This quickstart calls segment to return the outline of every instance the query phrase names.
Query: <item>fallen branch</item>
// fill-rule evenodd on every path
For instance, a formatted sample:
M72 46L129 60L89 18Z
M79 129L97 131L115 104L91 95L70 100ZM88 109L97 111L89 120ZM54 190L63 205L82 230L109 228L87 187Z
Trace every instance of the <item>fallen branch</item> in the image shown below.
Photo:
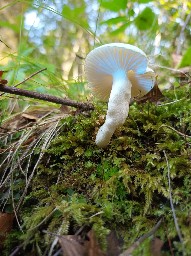
M20 82L15 85L12 86L15 87L16 87L24 83L33 77L41 72L42 72L48 68L42 68L44 69L39 70L28 77L24 79L24 80ZM0 84L6 85L5 84L7 83L7 79L6 81L5 79L6 83L2 83L2 80L0 80ZM1 71L1 77L2 75L4 72L5 71ZM4 95L6 93L2 93L1 95L0 93L0 96Z
M126 250L121 254L119 255L122 256L130 256L135 249L144 241L149 237L155 233L160 226L162 222L162 217L153 228L146 234L145 234L142 236L135 242Z
M85 110L93 110L94 108L94 107L91 103L87 103L77 102L69 99L65 99L47 94L43 94L32 91L21 89L15 87L7 86L3 84L0 84L0 91L12 94L17 95L23 96L35 99L42 100L58 104L69 106L82 109Z

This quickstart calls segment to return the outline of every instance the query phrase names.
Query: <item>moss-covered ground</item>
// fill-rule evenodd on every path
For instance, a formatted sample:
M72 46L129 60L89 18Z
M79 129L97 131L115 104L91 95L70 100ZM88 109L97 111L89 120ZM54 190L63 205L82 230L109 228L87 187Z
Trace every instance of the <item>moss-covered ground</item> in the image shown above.
M50 234L59 232L60 235L75 234L82 227L85 234L90 229L94 230L101 247L106 248L106 238L110 231L115 229L117 236L123 240L123 251L139 238L151 230L158 220L162 218L162 223L154 235L164 243L160 251L161 255L190 255L191 249L191 115L190 89L185 87L165 93L165 101L156 104L148 102L139 104L135 103L131 105L129 115L124 126L120 127L115 133L110 143L106 149L100 149L95 144L95 137L98 129L104 121L105 105L96 105L95 111L72 115L61 120L59 133L53 138L48 148L44 149L38 145L30 156L30 166L27 166L27 176L31 173L43 149L43 154L33 175L17 215L18 221L15 220L12 231L8 236L2 254L9 255L18 245L22 245L17 255L47 255L55 236ZM15 202L26 186L24 172L27 165L24 161L22 166L12 173L12 194L7 202L11 204L13 197ZM150 245L153 235L138 246L132 255L152 255ZM11 183L7 182L2 188L2 197ZM1 159L5 158L9 151L1 155ZM18 154L22 153L22 146Z

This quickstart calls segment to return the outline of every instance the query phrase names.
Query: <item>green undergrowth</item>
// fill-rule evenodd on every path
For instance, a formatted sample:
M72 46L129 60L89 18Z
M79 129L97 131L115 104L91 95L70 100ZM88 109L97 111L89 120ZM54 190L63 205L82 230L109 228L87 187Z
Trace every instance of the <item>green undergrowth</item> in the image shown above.
M7 239L5 252L13 250L16 245L24 243L21 251L29 253L28 255L47 255L55 236L50 234L60 233L61 235L74 234L83 227L82 234L93 228L102 248L106 250L106 238L111 230L115 230L118 236L122 238L124 242L123 249L127 248L140 237L149 232L155 225L159 219L163 219L162 224L155 234L164 244L162 248L163 255L180 255L190 255L191 247L191 147L191 106L190 93L188 87L165 93L165 101L159 104L149 102L142 104L134 103L130 108L129 116L124 125L116 131L110 143L106 149L99 149L95 144L95 137L98 129L103 122L103 117L105 113L105 105L97 105L96 110L89 113L84 113L64 118L61 122L62 127L59 133L52 141L41 161L32 180L18 217L22 230L18 228L16 222L14 229ZM150 246L151 236L136 249L132 255L151 255ZM181 234L177 231L170 201L168 171L170 175L170 184L176 220ZM39 153L38 147L33 156L33 166Z

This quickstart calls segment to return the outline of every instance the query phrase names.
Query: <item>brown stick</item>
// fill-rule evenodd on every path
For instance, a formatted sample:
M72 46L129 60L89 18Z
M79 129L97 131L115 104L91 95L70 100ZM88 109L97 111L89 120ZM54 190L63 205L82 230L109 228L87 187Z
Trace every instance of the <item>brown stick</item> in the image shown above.
M0 39L0 43L1 41L7 48L11 49L7 44Z
M146 234L145 234L142 236L134 243L126 250L121 254L119 255L122 256L130 256L135 249L146 239L155 233L160 226L162 222L162 219L160 219L154 227Z
M30 79L34 76L47 69L48 68L44 68L40 70L39 70L28 77L24 79L24 80L20 82L15 85L12 86L15 87L16 87L24 83ZM4 95L6 93L2 93L1 95L0 93L0 96Z
M47 94L43 94L32 91L24 90L25 89L20 89L13 87L0 84L0 91L12 94L23 96L36 99L42 100L55 103L58 104L70 106L77 108L80 108L84 110L93 110L94 108L94 107L91 103L87 103L77 102L69 99L65 99Z

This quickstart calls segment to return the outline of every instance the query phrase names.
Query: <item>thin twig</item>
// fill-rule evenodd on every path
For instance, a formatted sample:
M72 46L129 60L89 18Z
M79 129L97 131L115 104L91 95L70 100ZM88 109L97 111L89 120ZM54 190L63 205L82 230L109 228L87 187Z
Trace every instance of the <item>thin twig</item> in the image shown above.
M102 211L98 212L94 214L91 216L89 217L92 218L96 216L104 213L105 212Z
M15 206L14 198L13 185L13 173L12 173L10 181L11 193L12 202L13 210L16 220L20 230L24 233L21 225L19 221L17 212Z
M43 94L32 91L31 91L20 89L13 87L0 84L0 91L12 94L23 96L35 99L42 100L58 104L75 107L76 108L80 108L84 110L93 110L94 108L92 104L91 103L87 103L77 102L69 99L65 99L47 94Z
M175 225L179 239L182 245L182 250L184 256L184 248L182 235L179 227L178 222L176 215L174 206L172 196L171 182L170 177L170 168L167 156L165 150L163 150L163 151L165 158L167 166L168 174L168 179L169 193L170 203L172 212Z
M49 235L54 236L61 238L64 238L64 236L56 233L51 232L44 230L42 230L42 232Z
M52 256L57 256L61 254L62 250L61 248Z
M20 82L15 85L12 86L15 87L16 87L24 83L36 75L45 70L47 70L47 68L42 68L44 69L39 70L36 72L32 74L28 77L24 79L24 80ZM5 92L1 94L0 95L1 96L5 94Z
M47 68L42 68L44 69L39 70L36 72L32 74L28 77L26 78L22 81L13 86L14 87L16 87L24 83L36 75L43 71L47 70Z
M164 106L172 104L174 104L183 100L185 100L185 98L180 98L182 99L172 101L167 103L161 104L158 105L158 107Z
M32 231L37 229L50 218L57 209L58 208L54 208L40 223L34 227L29 229L28 231Z
M80 60L84 60L85 58L81 56L77 53L76 52L76 57L80 59Z
M19 245L15 248L15 250L8 256L12 256L19 255L17 254L20 249L24 246L24 243L23 243Z
M156 64L152 64L152 66L157 68L158 67L159 68L166 69L170 71L180 73L184 75L189 78L189 75L185 73L185 72L180 69L171 68L169 67Z
M51 245L50 249L48 253L48 256L52 256L53 252L53 251L59 240L59 237L56 236L53 241ZM63 220L59 228L57 233L60 235L62 231L65 220Z
M155 233L160 226L162 222L162 217L153 228L146 234L145 234L142 236L135 242L126 250L121 254L119 255L122 256L130 256L135 249L144 241L148 238Z
M1 41L7 48L11 49L5 42L0 39L0 43Z
M164 127L168 128L172 130L181 136L185 138L191 138L191 136L185 134L180 132L181 131L178 131L174 128L170 126L164 124L160 126L158 130L163 127Z

